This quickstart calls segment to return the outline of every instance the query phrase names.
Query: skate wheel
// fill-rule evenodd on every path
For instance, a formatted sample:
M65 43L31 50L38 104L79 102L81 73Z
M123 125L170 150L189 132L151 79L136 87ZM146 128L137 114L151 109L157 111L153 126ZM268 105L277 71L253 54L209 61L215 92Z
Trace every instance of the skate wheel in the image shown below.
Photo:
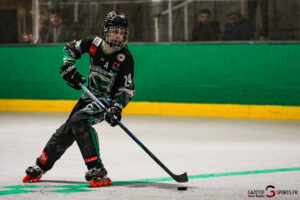
M97 187L94 180L92 180L94 179L90 180L90 185L93 187Z
M106 180L104 181L102 181L102 186L107 186L107 184Z
M34 178L36 179L29 177L27 174L23 179L23 183L30 183L37 182L42 178L40 177Z
M107 185L112 185L112 182L110 178L106 178L108 179L106 181Z
M37 182L41 179L39 177L35 179L33 179L33 182Z
M27 182L28 176L27 174L23 179L22 181L23 183Z
M95 185L94 184L94 180L91 180L89 181L91 186Z
M110 178L102 179L102 178L100 179L94 179L90 180L90 185L93 187L100 187L107 186L112 184L112 182Z
M100 182L97 182L97 187L101 187L104 186L102 181L98 181Z

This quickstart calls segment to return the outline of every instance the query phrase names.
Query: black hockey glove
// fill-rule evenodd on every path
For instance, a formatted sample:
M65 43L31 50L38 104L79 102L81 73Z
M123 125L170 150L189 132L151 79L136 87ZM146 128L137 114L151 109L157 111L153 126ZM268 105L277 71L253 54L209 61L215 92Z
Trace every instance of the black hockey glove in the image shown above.
M75 66L76 65L66 64L65 65L61 67L61 71L60 73L61 75L68 85L75 89L80 90L81 88L79 84L81 83L85 83L86 81L86 79L80 74Z
M121 104L115 103L117 102L112 101L107 109L107 110L104 116L105 120L112 126L114 127L115 126L119 123L116 122L121 120L121 115L122 109L120 105Z

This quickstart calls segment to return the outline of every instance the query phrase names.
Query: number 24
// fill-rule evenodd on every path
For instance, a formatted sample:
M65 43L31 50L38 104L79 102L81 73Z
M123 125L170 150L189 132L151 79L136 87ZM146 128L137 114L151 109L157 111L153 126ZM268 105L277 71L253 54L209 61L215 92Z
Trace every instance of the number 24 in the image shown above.
M130 86L132 82L131 73L129 74L126 76L127 75L124 76L125 80L125 87L129 87Z

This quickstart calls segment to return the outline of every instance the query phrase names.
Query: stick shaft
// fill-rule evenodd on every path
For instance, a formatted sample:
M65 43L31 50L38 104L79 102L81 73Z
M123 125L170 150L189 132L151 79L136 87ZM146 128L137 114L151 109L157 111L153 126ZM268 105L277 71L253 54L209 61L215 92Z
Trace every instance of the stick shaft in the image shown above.
M137 143L153 160L169 174L172 178L178 182L187 182L188 180L187 174L185 173L180 175L176 175L171 172L153 153L136 137L134 135L122 122L118 121L118 125ZM95 96L94 94L87 89L84 85L80 84L81 88L95 101L106 111L107 109Z

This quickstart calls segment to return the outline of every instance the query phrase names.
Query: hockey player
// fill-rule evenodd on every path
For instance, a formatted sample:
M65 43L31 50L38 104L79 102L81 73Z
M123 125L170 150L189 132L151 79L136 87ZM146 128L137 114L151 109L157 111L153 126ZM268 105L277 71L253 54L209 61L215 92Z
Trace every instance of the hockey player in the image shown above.
M81 88L79 84L86 82L85 78L80 74L75 66L75 61L80 58L82 54L89 53L90 59L90 68L88 82L88 87L101 102L108 108L106 112L88 97L87 94L83 93L67 120L52 136L43 150L41 155L37 158L35 166L28 167L23 182L34 182L39 181L42 175L52 168L54 164L71 145L76 141L79 147L88 170L85 174L86 180L90 182L93 187L107 185L111 184L111 180L107 177L107 172L100 157L99 150L98 138L96 130L91 126L105 119L111 126L117 125L117 121L121 119L121 114L122 110L130 101L134 93L134 84L133 80L134 72L134 63L133 58L126 45L128 40L128 22L124 14L112 11L105 16L103 23L103 38L96 36L91 36L82 40L67 43L63 51L64 53L63 58L64 64L61 68L61 75L68 85L75 89L80 90Z

